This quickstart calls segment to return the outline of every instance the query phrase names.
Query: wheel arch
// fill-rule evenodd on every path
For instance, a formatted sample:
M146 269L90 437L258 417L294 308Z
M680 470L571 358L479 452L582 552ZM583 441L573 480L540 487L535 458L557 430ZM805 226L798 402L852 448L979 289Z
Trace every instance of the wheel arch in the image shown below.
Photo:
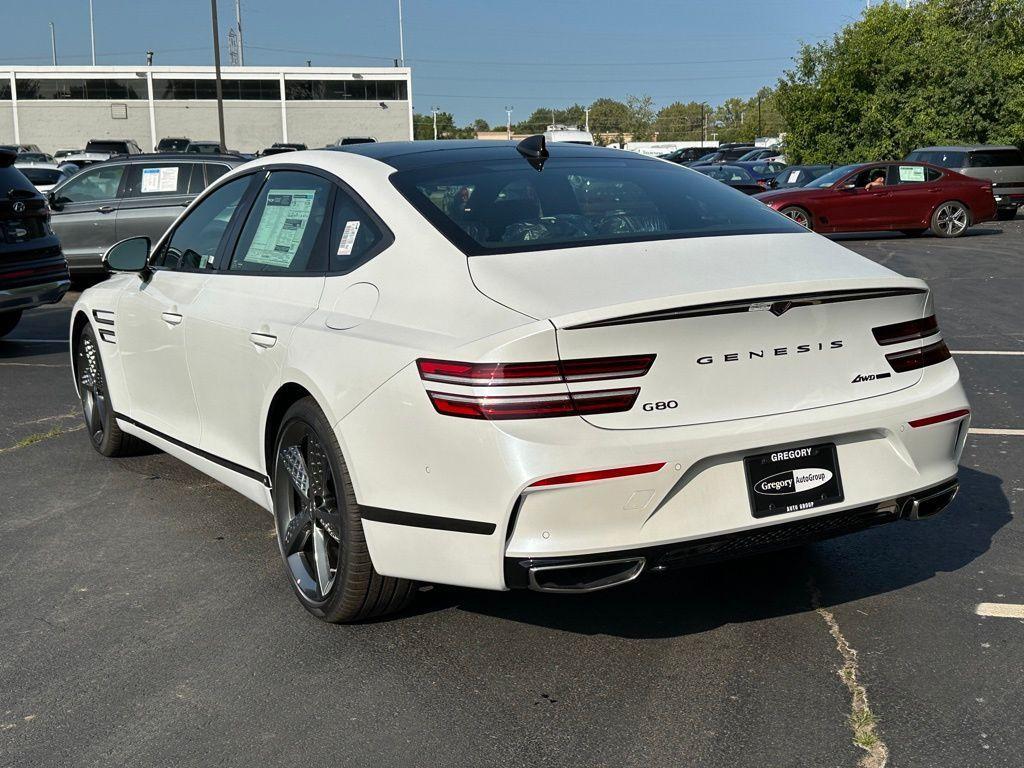
M963 199L959 197L951 197L942 199L932 207L927 217L927 221L930 227L933 218L937 210L943 205L954 202L964 206L968 213L969 219L968 227L974 226L974 212L971 205Z
M78 341L85 327L90 326L90 322L87 314L83 309L78 309L73 316L70 335L70 348L69 350L72 374L76 393L81 398L81 392L79 388L79 376L77 356L76 352Z

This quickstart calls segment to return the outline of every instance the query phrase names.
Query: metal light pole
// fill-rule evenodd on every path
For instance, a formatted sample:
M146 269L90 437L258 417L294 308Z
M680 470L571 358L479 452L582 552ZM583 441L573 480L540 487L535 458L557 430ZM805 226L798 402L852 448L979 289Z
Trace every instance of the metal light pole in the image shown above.
M239 64L244 67L244 46L242 32L242 26L241 7L240 0L235 0L236 25L238 38Z
M402 0L398 0L398 12L399 32L400 54L399 60L400 66L405 67L404 50L404 36L403 13Z
M51 39L52 61L53 66L57 66L57 57L55 37L55 29L54 24L51 20L49 23L49 27Z
M507 136L508 140L512 140L511 118L511 114L514 107L506 105L505 109L507 114Z
M91 50L91 60L92 66L96 66L96 55L95 42L94 23L93 0L89 0L89 21Z
M226 148L223 106L223 98L221 74L217 8L217 0L211 0L211 10L214 54L215 74L215 82L217 105L219 132L220 151L224 152Z
M432 106L431 110L433 118L433 139L436 141L438 138L437 119L437 115L439 111L439 107L435 106Z
M585 108L585 130L588 134L590 132L589 119L590 108Z

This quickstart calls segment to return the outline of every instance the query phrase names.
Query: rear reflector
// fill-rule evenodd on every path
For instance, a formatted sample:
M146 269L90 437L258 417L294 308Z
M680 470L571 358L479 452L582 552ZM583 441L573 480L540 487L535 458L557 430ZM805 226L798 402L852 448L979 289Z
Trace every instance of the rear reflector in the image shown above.
M665 466L665 462L656 463L622 468L575 473L544 479L533 483L530 487L539 487L577 483L651 473L658 471Z
M946 421L959 419L969 415L970 409L960 409L954 411L920 419L909 421L909 425L913 428L918 428Z
M938 333L937 318L933 315L925 318L878 327L873 329L874 336L880 345L889 345L928 337Z
M656 357L652 355L627 356L532 363L472 363L426 359L421 359L416 362L422 380L469 386L501 386L559 384L565 382L583 382L644 376L650 369Z
M886 359L895 372L901 373L936 364L950 359L951 355L945 343L941 341L923 347L887 354Z
M446 415L466 418L491 420L556 417L627 411L633 407L639 393L639 388L542 395L478 397L428 391L428 395L437 412Z

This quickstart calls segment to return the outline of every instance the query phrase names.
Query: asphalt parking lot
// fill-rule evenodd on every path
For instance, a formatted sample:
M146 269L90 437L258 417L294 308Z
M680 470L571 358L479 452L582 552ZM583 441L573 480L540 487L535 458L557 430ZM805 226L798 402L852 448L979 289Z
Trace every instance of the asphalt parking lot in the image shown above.
M327 626L306 615L285 584L270 517L248 501L162 453L121 460L104 460L88 446L71 381L64 337L73 294L60 305L35 311L0 349L0 766L96 766L133 765L624 766L833 767L886 764L898 767L1020 766L1024 724L1024 619L977 615L979 603L1024 603L1024 473L1024 213L1012 222L989 223L954 241L886 235L838 238L847 248L932 284L942 331L960 366L975 414L961 470L962 492L951 508L932 521L903 522L794 551L684 571L595 595L568 597L436 587L422 591L410 614L360 626Z

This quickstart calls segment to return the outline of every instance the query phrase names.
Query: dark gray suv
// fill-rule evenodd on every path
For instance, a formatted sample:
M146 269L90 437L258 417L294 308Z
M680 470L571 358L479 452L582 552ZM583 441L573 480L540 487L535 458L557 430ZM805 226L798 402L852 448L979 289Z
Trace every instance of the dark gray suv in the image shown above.
M132 155L92 165L53 189L48 195L52 212L51 225L60 240L72 274L103 272L101 258L106 249L118 241L135 236L148 236L155 243L181 212L205 187L243 161L240 157L230 156L161 153Z
M951 169L966 176L991 181L997 206L997 218L1001 220L1013 219L1019 206L1024 205L1024 155L1018 147L991 145L967 145L963 146L937 146L918 149L909 154L905 160L926 163Z

